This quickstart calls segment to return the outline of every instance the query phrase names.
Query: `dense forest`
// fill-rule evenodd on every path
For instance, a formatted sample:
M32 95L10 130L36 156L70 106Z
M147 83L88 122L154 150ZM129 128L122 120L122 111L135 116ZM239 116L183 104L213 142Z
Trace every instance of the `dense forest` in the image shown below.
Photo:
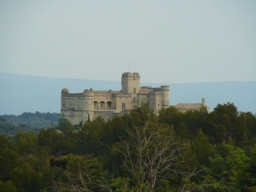
M212 192L216 191L247 192L256 192L256 115L249 112L238 112L234 104L228 103L223 105L219 104L210 114L203 108L199 111L189 111L183 114L172 107L161 110L157 117L152 110L146 106L135 108L128 114L118 116L106 122L100 117L91 122L87 122L81 128L72 126L66 119L60 119L58 125L47 129L43 128L37 133L20 131L12 137L2 134L0 136L0 191L11 192L39 191L43 192L50 191L93 191L126 192L130 191L143 192L176 192L203 191Z
M43 127L45 128L52 127L58 125L58 121L60 117L60 113L48 113L50 112L45 113L35 112L36 113L25 112L20 115L16 116L17 115L1 115L0 118L0 134L3 134L12 135L16 134L18 130L23 131L33 131L37 132L41 131L39 129Z

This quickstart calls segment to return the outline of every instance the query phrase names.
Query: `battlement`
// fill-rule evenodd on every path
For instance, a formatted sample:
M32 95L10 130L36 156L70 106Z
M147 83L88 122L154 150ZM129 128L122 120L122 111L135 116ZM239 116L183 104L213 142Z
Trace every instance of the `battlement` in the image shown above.
M140 77L139 73L137 72L132 73L130 72L124 72L122 75L122 77Z

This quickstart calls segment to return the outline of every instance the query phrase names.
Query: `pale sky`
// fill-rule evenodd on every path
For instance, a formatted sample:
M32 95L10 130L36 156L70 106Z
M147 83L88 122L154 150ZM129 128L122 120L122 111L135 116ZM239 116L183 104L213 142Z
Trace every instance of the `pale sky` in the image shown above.
M122 72L140 72L142 82L171 83L209 82L230 81L256 81L256 0L250 0L213 0L193 0L176 1L166 0L143 0L139 1L131 0L76 0L72 1L68 0L0 0L0 72L59 78L94 79L120 81Z

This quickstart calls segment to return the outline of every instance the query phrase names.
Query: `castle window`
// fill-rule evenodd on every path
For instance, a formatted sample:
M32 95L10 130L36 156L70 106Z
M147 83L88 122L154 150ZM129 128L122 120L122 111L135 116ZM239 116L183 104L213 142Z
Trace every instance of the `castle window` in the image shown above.
M126 104L124 103L122 103L122 108L125 109L126 108Z
M107 108L110 109L111 109L111 102L109 100L107 103Z
M98 102L96 101L94 101L94 109L98 109Z
M135 81L135 78L134 79Z
M134 102L136 102L136 98L134 96L133 101Z
M134 88L134 93L136 93L136 88Z
M100 104L101 109L105 109L105 105L104 101L101 101Z

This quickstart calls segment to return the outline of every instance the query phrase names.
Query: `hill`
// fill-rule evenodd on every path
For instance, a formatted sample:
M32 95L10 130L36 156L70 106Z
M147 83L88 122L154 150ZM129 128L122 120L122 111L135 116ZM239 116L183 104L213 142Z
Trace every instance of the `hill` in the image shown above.
M41 77L4 73L0 73L0 86L2 91L0 95L0 115L7 114L11 114L18 115L24 112L34 112L38 111L43 112L59 113L60 109L60 92L64 87L68 88L71 92L81 92L85 89L92 88L96 90L109 90L107 89L118 90L122 89L120 81L100 81L96 80L66 79ZM174 105L178 103L200 103L203 96L206 98L206 104L213 110L219 103L221 104L229 102L235 103L239 111L249 111L256 114L256 82L222 82L188 83L143 83L142 81L141 85L150 85L154 86L165 85L170 85L171 89L170 97L171 105Z
M27 112L25 112L20 115L0 115L1 120L2 119L5 119L6 121L11 122L17 125L20 124L25 124L32 127L40 128L44 127L44 128L57 126L59 121L60 115L60 113L52 113L46 112L48 113L43 113L37 112L33 113Z

